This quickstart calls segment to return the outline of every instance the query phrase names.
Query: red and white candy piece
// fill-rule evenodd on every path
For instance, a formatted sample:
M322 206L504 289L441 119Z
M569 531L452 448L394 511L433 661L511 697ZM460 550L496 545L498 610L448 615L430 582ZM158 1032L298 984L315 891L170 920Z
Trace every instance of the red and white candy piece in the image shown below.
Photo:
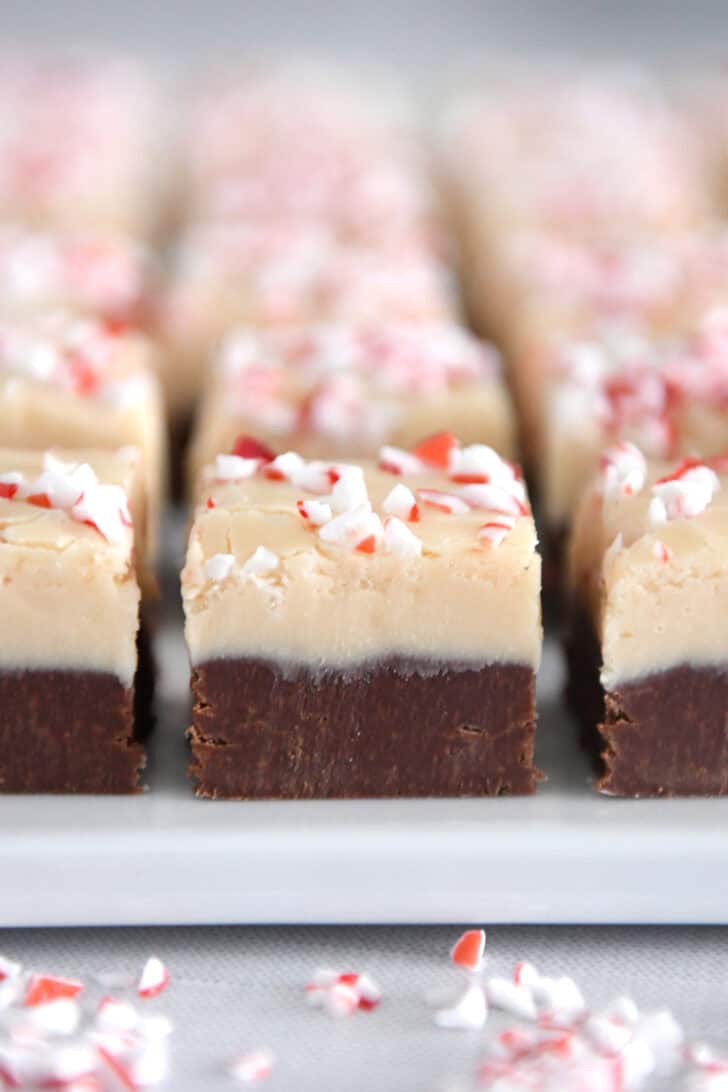
M0 982L10 979L13 979L20 975L22 969L22 965L0 954Z
M349 972L343 973L326 969L319 969L314 975L311 982L306 985L306 995L308 1004L314 1007L322 1007L332 1016L351 1015L357 1008L368 1012L377 1007L381 1000L381 992L378 986L370 976L365 973Z
M600 459L601 477L601 490L603 495L608 498L620 495L637 495L645 485L647 466L643 453L633 444L625 441L611 447L604 451Z
M273 1070L275 1063L275 1055L269 1050L256 1050L241 1055L231 1061L228 1067L229 1074L235 1079L246 1084L254 1084L269 1077Z
M305 521L315 527L319 527L328 522L333 516L331 505L323 500L313 499L297 500L297 507L300 514Z
M708 507L720 486L719 477L711 468L694 460L686 460L669 475L657 481L652 487L652 498L648 512L648 522L650 527L656 527L670 520L694 518Z
M255 475L264 463L258 458L248 458L233 454L221 454L216 457L215 464L215 476L217 481L224 482L242 481Z
M425 505L447 514L466 514L469 510L469 504L459 496L437 489L417 489L417 498Z
M415 522L419 520L419 508L415 497L411 490L402 483L397 483L382 501L382 510L385 514L394 516L401 520Z
M652 552L655 558L659 561L665 563L669 562L672 557L672 553L665 543L658 539L653 544Z
M515 517L505 515L501 515L496 519L490 520L484 523L480 528L477 537L495 547L500 546L514 528L515 524Z
M157 956L152 956L147 959L135 989L140 997L147 999L155 997L163 991L169 983L170 978L168 970L162 961Z
M386 472L397 475L415 475L423 473L426 467L421 459L408 451L396 447L384 445L380 450L379 457L379 468Z
M482 969L486 943L486 934L484 929L472 929L464 932L458 939L451 950L450 957L455 965L474 973L479 973Z

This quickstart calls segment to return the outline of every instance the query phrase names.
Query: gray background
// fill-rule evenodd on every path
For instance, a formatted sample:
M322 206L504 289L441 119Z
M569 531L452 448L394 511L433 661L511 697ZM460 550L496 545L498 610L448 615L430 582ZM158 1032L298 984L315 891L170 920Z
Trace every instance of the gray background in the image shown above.
M265 48L307 48L344 57L369 56L436 77L456 59L473 57L485 49L497 52L543 50L609 53L625 51L632 55L683 57L687 54L719 56L728 45L728 6L724 0L497 0L374 0L358 3L347 0L84 0L0 0L0 35L75 43L102 42L176 57Z

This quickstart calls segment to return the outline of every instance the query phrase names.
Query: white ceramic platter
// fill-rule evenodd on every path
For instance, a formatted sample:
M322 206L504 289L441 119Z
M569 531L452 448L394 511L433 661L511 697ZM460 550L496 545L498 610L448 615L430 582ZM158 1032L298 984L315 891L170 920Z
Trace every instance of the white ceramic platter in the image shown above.
M558 702L561 666L556 645L547 645L541 688L541 725L537 761L550 778L534 797L485 800L443 800L226 803L195 800L185 776L186 664L179 634L170 628L162 640L161 721L152 746L148 793L135 798L0 796L0 926L227 923L388 923L399 922L624 923L728 923L728 800L622 801L601 797L590 790L588 770L573 742L573 728Z

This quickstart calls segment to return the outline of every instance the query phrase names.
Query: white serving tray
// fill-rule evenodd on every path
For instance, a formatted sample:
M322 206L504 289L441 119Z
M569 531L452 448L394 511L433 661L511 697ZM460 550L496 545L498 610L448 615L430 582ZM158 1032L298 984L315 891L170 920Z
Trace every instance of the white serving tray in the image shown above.
M537 761L551 779L533 797L462 800L211 803L195 799L185 776L186 666L180 637L170 629L162 643L162 719L152 746L148 793L135 798L0 796L0 926L227 923L423 923L446 922L579 923L728 923L728 800L624 801L600 797L589 788L589 772L574 743L574 730L558 702L561 668L556 644L547 645L541 688L541 724Z

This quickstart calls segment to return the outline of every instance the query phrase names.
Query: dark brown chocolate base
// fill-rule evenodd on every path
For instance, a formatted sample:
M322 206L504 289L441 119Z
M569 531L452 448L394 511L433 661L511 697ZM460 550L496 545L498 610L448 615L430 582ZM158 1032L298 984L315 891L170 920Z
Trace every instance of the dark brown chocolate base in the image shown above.
M143 741L153 726L154 669L149 635L142 627L138 641L138 668L134 688L126 688L112 673L65 670L0 670L0 793L87 793L120 794L138 791L140 774L145 764Z
M540 775L533 765L535 714L533 671L522 665L495 665L477 669L449 667L434 671L432 663L392 660L348 673L329 672L317 674L303 668L285 674L269 662L251 659L219 659L205 663L192 673L193 724L189 732L193 758L190 769L200 796L216 798L338 798L421 796L475 796L533 792Z
M582 741L594 760L599 775L597 788L608 794L627 797L688 796L728 795L728 668L679 666L637 680L605 694L599 682L600 656L597 640L584 610L576 612L567 648L569 668L567 700L579 719Z

